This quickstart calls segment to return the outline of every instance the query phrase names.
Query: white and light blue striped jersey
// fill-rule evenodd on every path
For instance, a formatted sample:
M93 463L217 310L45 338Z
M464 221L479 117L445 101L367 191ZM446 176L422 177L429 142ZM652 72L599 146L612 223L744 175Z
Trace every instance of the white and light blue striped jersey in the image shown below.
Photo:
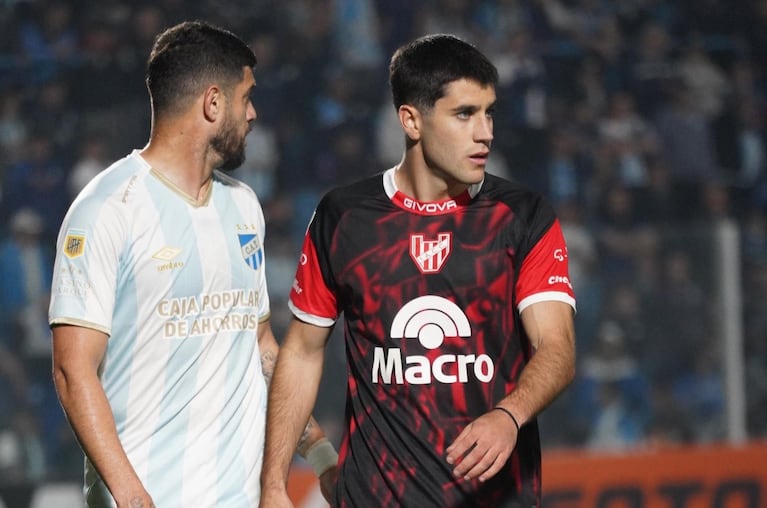
M51 324L72 324L96 329L110 335L100 374L101 381L112 408L120 440L130 460L158 508L195 507L239 508L258 504L266 405L266 387L262 372L256 332L258 324L270 317L263 244L265 227L262 209L251 188L219 172L215 172L208 201L197 206L147 164L137 150L105 170L82 191L66 215L58 239L49 318ZM86 461L85 494L90 507L114 506L114 502L92 466Z

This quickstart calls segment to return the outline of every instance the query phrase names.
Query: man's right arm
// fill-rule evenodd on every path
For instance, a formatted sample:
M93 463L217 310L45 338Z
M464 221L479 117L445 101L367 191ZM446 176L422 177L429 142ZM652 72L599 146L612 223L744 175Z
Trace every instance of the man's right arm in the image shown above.
M261 508L292 506L288 500L286 488L290 465L295 454L297 445L315 404L322 373L325 346L330 335L331 329L312 325L294 318L290 324L279 352L269 392L267 411L266 441L261 482Z
M87 457L96 469L120 508L149 508L155 506L128 459L118 437L112 412L98 376L98 368L105 354L108 337L102 332L80 326L58 325L53 327L53 378L58 397L73 430Z

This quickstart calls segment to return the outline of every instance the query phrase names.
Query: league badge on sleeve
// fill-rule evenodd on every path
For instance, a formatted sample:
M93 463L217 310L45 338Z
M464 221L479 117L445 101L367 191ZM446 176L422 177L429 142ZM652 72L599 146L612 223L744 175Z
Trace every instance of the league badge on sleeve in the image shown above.
M63 244L63 254L71 259L81 256L84 252L86 237L85 231L76 229L69 229Z
M257 270L263 262L263 249L257 234L238 234L238 236L242 254L245 261L252 269Z

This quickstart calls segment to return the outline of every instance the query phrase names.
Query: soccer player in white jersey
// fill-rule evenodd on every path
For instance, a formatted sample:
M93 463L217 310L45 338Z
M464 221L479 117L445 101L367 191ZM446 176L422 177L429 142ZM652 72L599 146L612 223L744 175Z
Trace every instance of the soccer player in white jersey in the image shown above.
M251 50L231 32L200 22L184 22L158 36L148 62L146 80L152 103L152 129L148 145L118 161L95 178L75 200L60 227L49 317L53 332L54 381L61 403L86 456L84 493L88 507L192 507L240 508L257 506L265 427L266 391L279 348L269 325L270 308L265 277L264 216L253 190L221 172L238 167L244 159L244 139L256 114L250 98L255 84L253 69L257 61ZM317 469L325 495L335 483L335 455L321 429L310 418L299 451Z

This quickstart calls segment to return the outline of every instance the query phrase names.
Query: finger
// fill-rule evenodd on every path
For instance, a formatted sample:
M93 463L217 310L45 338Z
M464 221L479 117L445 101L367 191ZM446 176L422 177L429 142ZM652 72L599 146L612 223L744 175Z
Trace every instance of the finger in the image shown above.
M462 458L454 470L455 477L462 477L469 479L477 476L483 472L491 465L495 458L495 453L489 452L490 446L482 445L478 444L467 454Z
M446 460L451 465L457 462L475 446L476 442L476 438L471 433L472 424L466 427L446 450L447 453Z
M490 479L496 475L502 468L506 462L507 457L503 454L499 454L489 468L484 472L480 474L478 478L480 482L484 482Z

